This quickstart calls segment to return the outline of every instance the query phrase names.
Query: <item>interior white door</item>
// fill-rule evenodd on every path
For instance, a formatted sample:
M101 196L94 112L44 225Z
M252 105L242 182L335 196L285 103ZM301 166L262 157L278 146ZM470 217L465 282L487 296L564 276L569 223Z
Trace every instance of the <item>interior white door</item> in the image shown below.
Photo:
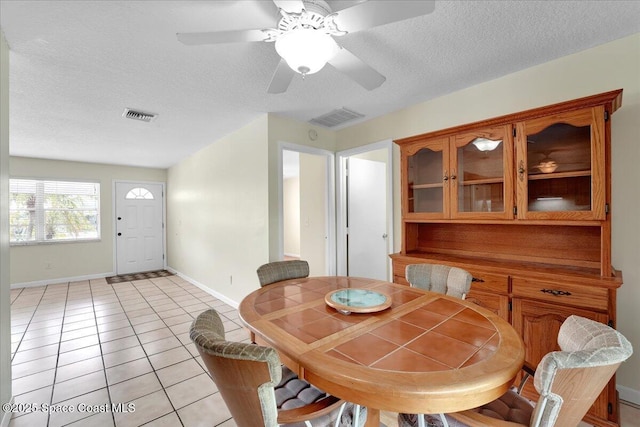
M348 275L384 280L388 280L388 255L386 175L386 165L382 162L349 157L348 162L347 201L347 221L348 233L347 237Z
M163 216L163 184L117 182L115 203L116 209L116 268L117 274L123 274L159 270L164 268Z

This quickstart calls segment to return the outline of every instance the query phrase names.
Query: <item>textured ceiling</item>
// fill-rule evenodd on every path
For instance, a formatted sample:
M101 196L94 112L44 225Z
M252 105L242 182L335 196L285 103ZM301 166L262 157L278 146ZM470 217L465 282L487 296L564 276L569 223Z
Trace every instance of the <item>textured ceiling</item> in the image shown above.
M187 47L176 40L176 33L275 27L279 15L272 1L26 1L0 0L0 23L10 47L10 155L166 168L269 111L304 122L342 106L365 115L362 121L523 69L629 35L640 31L640 1L437 1L434 13L347 35L337 41L387 77L385 84L369 92L329 66L304 80L297 74L286 93L274 95L265 93L279 58L271 44L261 42ZM120 117L127 107L160 114L152 123L134 122ZM354 1L327 1L336 10L352 5Z

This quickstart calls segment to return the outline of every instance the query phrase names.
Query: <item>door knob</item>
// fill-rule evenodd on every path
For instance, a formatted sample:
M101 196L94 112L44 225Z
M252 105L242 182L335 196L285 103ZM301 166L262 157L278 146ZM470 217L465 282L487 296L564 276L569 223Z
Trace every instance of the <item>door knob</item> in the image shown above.
M122 218L121 217L117 217L117 220L121 220Z
M120 236L123 234L120 232L118 232L117 235Z
M383 239L386 239L388 236L387 232L386 234L385 232L382 236Z

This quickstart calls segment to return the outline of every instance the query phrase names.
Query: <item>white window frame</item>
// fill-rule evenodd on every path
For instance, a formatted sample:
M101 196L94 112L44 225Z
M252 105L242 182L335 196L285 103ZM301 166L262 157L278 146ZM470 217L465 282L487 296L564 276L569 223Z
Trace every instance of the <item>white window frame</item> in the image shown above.
M100 210L101 194L100 184L98 181L65 179L55 178L50 179L23 177L10 177L10 190L12 186L11 183L16 180L29 181L35 186L36 195L40 196L38 199L44 202L36 203L35 210L35 240L14 240L13 232L11 232L9 237L11 246L71 243L101 241L101 214ZM74 183L95 185L97 190L95 205L96 227L96 236L92 237L62 238L64 239L47 238L46 233L46 226L45 215L46 209L44 205L45 183L54 183L56 182L70 184ZM13 209L10 202L10 214ZM14 228L10 224L10 231ZM23 211L23 208L18 209Z

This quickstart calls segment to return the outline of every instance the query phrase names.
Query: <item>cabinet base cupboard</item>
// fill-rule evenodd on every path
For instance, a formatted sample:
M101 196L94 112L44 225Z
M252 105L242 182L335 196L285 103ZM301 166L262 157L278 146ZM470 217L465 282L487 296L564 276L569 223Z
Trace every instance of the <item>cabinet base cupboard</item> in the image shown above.
M408 285L404 277L406 264L435 263L461 267L473 275L472 288L467 298L507 319L521 335L526 347L525 361L535 366L547 352L556 350L559 327L568 316L576 314L616 327L616 291L622 284L622 274L611 266L611 116L621 105L622 89L394 141L401 149L402 211L402 250L392 255L394 282ZM619 426L619 409L614 376L585 417L585 422L599 426ZM532 399L538 399L531 385L524 392Z

